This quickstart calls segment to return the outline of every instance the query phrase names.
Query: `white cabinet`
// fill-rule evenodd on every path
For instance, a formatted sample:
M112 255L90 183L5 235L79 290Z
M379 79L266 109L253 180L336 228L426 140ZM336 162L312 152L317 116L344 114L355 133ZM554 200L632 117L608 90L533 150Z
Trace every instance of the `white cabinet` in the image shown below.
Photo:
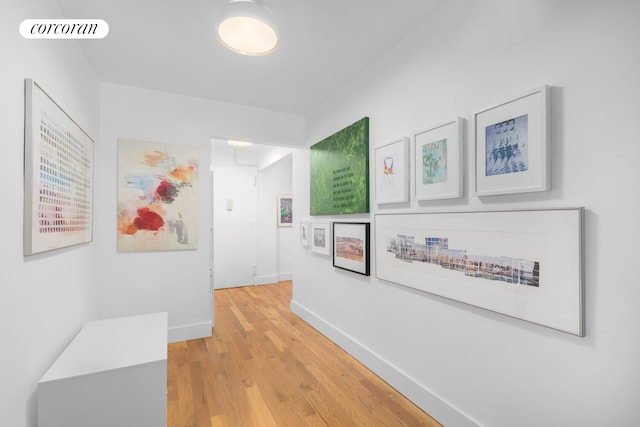
M166 426L166 408L168 324L167 313L156 313L147 315L127 317L89 322L85 325L38 383L38 427L157 427Z

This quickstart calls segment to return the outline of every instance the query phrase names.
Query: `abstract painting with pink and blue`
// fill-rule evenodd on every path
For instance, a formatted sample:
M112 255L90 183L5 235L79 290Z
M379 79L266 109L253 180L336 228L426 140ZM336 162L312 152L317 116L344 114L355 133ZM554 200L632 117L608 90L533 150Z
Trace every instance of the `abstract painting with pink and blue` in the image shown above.
M180 145L118 139L118 216L117 220L118 252L135 251L186 250L197 249L198 213L197 193L198 173L198 147Z

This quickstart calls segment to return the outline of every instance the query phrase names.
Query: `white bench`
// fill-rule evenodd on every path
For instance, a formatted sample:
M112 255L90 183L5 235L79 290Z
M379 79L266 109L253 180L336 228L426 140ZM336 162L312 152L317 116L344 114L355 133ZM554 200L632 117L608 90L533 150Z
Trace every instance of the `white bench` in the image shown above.
M168 316L166 312L146 315L127 317L88 322L81 330L38 383L38 427L166 427Z

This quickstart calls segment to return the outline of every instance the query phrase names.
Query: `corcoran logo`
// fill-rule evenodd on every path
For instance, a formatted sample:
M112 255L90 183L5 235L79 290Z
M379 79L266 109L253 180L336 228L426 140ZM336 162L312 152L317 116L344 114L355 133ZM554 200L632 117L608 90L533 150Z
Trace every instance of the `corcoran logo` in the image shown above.
M20 33L24 38L31 39L101 39L107 36L109 30L109 26L104 20L98 19L25 19L20 25L19 29Z

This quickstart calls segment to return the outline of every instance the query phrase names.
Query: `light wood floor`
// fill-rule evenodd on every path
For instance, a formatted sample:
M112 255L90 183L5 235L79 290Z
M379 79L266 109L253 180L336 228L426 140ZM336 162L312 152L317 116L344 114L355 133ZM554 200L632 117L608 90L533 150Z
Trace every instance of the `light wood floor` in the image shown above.
M269 426L285 427L320 426L340 427L441 426L438 423L358 362L290 311L291 281L273 285L215 290L215 324L212 337L170 344L168 356L168 427L194 427L225 426L236 427Z

